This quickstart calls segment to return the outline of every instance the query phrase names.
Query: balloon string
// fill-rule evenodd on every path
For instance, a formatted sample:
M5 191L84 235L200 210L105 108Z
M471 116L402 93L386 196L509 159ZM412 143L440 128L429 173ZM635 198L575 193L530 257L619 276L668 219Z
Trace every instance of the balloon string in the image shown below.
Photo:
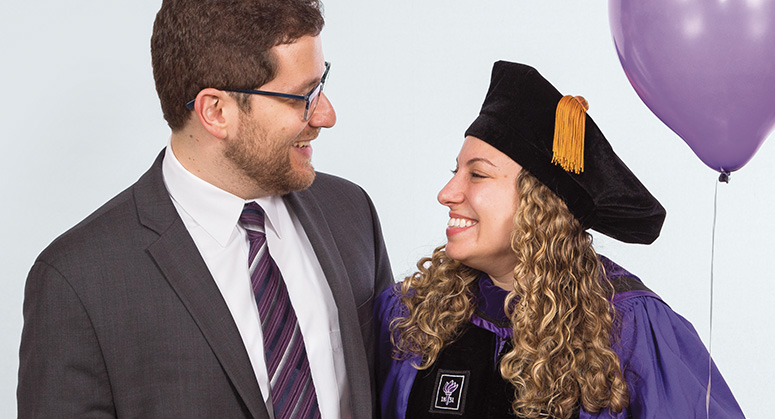
M715 183L714 202L713 214L711 252L710 286L709 334L708 349L708 380L706 392L706 399L705 403L706 415L708 419L710 418L709 412L711 389L712 365L712 357L711 359L712 345L713 315L713 299L714 277L715 245L715 238L717 222L718 190L718 186L720 182L728 183L729 177L729 173L722 172L718 182Z

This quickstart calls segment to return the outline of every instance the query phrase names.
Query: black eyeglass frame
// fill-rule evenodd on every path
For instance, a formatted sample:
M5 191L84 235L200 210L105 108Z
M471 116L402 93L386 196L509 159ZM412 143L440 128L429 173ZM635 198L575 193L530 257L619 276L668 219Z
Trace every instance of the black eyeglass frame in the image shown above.
M254 94L276 97L305 101L305 106L304 121L308 121L316 109L319 98L322 92L332 63L325 61L325 69L320 81L311 91L304 95L299 95L260 90L246 89L234 89L224 88L219 90L239 93ZM193 110L195 101L195 99L186 103L186 107L190 110Z

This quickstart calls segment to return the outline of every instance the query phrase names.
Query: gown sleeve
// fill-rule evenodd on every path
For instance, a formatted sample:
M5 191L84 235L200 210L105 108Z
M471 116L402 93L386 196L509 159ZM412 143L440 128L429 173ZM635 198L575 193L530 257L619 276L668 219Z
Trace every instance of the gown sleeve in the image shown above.
M618 354L630 392L630 403L626 411L619 416L604 412L596 414L582 414L581 418L606 418L610 417L629 418L744 418L742 411L716 366L712 363L709 415L706 417L706 396L708 384L709 354L691 323L676 313L654 294L646 291L634 291L618 295L614 302L617 318L614 335L619 337L613 341L613 348Z
M393 351L394 347L391 340L390 324L393 319L405 316L407 312L406 308L401 302L400 282L384 290L377 299L374 306L374 325L376 332L376 374L378 401L378 411L381 419L404 419L410 391L417 373L412 363L419 364L421 359L417 356L405 358L397 360L393 358Z

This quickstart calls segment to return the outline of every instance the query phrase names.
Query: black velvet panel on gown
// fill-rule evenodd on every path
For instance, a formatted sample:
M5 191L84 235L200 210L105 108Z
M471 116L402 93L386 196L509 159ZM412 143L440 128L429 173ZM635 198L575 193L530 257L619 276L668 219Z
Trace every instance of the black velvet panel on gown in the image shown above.
M443 349L433 367L418 372L409 396L406 419L433 418L451 419L456 418L518 418L511 412L511 404L513 400L513 387L501 377L496 365L497 339L495 334L481 328L469 324L457 340ZM507 342L503 352L509 350L510 342Z

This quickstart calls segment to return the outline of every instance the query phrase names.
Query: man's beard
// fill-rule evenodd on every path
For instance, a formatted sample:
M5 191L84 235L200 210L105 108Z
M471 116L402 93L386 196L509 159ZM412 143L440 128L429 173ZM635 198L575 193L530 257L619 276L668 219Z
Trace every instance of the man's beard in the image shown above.
M308 170L294 170L290 161L289 144L285 142L274 142L266 138L253 120L242 114L240 124L240 130L234 140L229 142L223 155L239 170L250 179L263 191L271 195L281 195L308 188L314 180L316 174L310 163Z

